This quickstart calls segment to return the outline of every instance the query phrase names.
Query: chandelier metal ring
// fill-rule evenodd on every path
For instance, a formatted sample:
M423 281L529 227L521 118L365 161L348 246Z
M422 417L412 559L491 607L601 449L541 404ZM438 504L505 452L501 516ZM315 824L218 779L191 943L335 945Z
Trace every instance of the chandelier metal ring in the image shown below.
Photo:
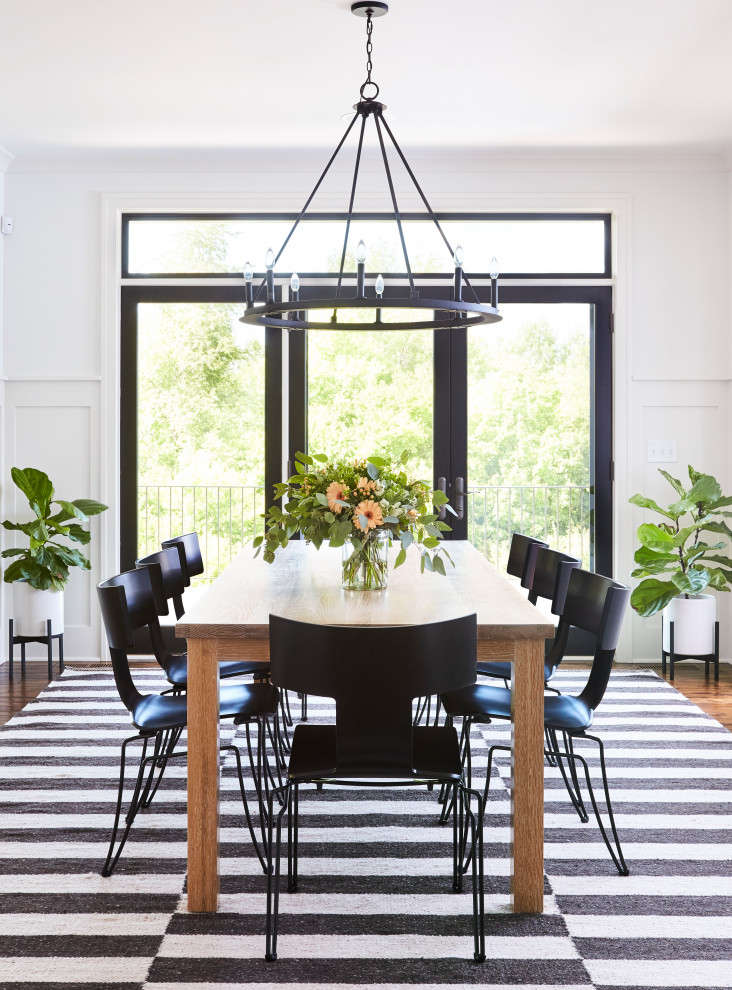
M457 300L443 300L422 298L382 299L378 297L324 297L316 299L308 299L300 304L307 310L329 310L335 313L339 310L365 309L379 311L385 309L432 310L435 315L432 319L405 322L398 325L378 319L367 323L343 323L338 326L349 331L445 329L465 328L501 321L501 316L497 310L483 304ZM326 322L297 317L298 300L268 303L246 313L240 322L288 329L333 330L335 325L332 320ZM442 318L437 313L445 313Z

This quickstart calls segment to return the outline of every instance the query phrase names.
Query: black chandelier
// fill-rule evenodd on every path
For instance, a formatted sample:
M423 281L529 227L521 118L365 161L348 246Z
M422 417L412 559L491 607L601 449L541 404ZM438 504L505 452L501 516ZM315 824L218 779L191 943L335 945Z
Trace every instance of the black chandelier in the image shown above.
M354 105L355 114L276 255L270 247L265 263L266 274L255 294L252 269L248 261L244 270L246 308L240 322L273 328L358 331L379 330L458 329L496 322L502 319L497 307L497 267L494 260L491 273L491 304L481 303L463 270L462 249L459 245L453 250L438 220L384 117L385 104L377 101L380 87L371 79L373 18L386 15L389 4L372 0L360 0L351 5L351 12L366 19L367 78L360 88L361 101ZM289 300L275 300L274 268L356 123L360 119L361 123L335 296L306 300L307 311L296 310L292 304L300 302L300 279L295 273L291 276ZM373 295L367 294L365 279L366 250L363 241L359 242L356 254L357 266L355 295L344 295L344 280L353 278L344 269L366 126L368 119L373 119L391 198L394 220L397 226L409 285L408 294L384 296L385 280L381 274L374 282ZM449 300L421 298L414 280L387 154L384 133L388 136L448 251L455 271ZM370 322L339 322L339 310L365 310L372 310L374 317ZM310 319L311 311L330 311L329 319ZM395 310L395 320L382 321L382 310ZM471 292L472 299L464 299L464 287ZM267 301L259 303L265 292Z

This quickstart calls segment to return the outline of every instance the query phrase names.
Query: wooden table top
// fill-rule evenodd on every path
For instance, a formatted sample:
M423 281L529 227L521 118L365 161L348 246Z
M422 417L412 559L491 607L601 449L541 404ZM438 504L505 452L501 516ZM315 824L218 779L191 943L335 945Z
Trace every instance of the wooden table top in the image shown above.
M446 546L456 568L447 565L447 577L428 572L420 573L418 551L409 550L405 564L396 569L390 565L388 589L380 591L344 591L341 587L341 550L324 546L319 550L297 539L278 552L273 565L254 557L251 547L244 549L176 625L176 635L192 639L268 639L270 613L310 623L341 625L405 625L429 623L477 612L478 639L544 639L553 637L555 628L524 596L521 590L495 569L468 541L452 541ZM389 558L392 562L397 550L391 549Z

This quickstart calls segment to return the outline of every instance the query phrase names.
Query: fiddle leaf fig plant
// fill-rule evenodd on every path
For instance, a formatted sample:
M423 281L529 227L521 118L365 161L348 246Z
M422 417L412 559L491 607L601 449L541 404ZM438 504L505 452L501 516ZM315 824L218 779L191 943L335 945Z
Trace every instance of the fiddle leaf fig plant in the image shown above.
M732 538L732 530L725 521L732 513L723 509L732 504L732 497L722 495L721 485L711 475L699 473L689 466L690 487L685 488L683 483L659 468L660 473L674 489L677 498L664 509L652 499L637 493L628 500L633 504L651 510L663 516L661 523L643 523L638 530L639 547L634 556L637 566L630 576L642 579L632 593L630 603L641 616L650 616L667 606L673 598L682 595L686 598L700 594L709 587L719 591L729 591L732 580L732 558L718 553L728 545L726 541L711 542L715 539L706 534L719 534Z
M91 499L77 499L73 501L54 499L54 487L47 475L38 469L12 467L11 474L13 481L25 496L35 517L30 522L16 523L6 520L2 524L5 529L23 533L28 539L29 547L5 549L0 556L4 558L15 558L5 571L3 580L8 583L24 581L37 590L63 590L69 579L69 568L77 566L89 571L91 564L81 551L57 541L61 539L84 545L90 542L91 535L81 524L88 521L89 516L105 512L108 506Z

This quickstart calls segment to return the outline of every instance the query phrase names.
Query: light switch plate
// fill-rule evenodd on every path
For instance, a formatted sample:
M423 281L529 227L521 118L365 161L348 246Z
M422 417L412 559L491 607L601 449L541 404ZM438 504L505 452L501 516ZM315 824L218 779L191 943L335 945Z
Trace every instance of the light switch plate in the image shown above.
M658 463L677 463L677 441L648 440L647 445L647 462Z

